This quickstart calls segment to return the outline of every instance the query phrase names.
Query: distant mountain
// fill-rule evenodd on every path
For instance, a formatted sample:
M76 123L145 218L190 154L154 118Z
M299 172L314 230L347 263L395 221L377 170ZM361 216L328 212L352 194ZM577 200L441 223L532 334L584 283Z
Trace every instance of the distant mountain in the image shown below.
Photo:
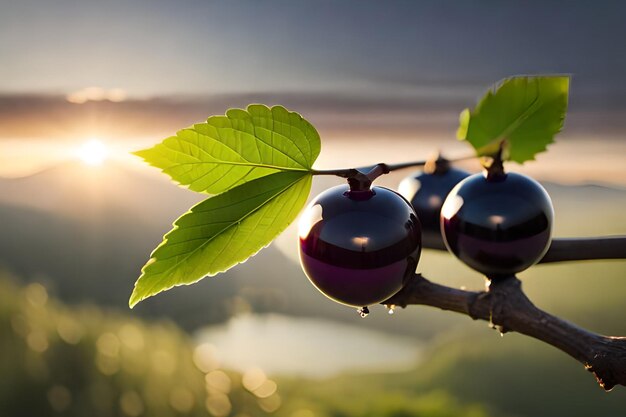
M100 167L91 167L78 162L65 163L26 177L13 179L0 179L0 203L26 207L83 221L96 222L100 220L110 222L111 218L108 214L111 210L126 212L128 216L145 223L160 224L164 219L169 223L191 205L203 199L201 195L183 189L174 185L165 177L152 172L144 172L128 168L119 163L110 161ZM150 216L144 216L147 208L150 212Z
M4 237L0 240L0 265L29 280L43 281L61 298L69 302L95 302L102 305L126 309L129 295L143 265L173 221L204 196L179 188L162 176L145 174L119 165L91 168L76 164L66 164L25 178L15 179L0 179L0 228ZM323 298L312 288L297 265L274 247L269 247L244 264L220 276L204 280L191 287L181 287L144 301L134 309L139 313L151 316L166 316L189 328L222 321L239 309L251 308L257 311L273 311L303 315L315 313L328 316L344 310Z

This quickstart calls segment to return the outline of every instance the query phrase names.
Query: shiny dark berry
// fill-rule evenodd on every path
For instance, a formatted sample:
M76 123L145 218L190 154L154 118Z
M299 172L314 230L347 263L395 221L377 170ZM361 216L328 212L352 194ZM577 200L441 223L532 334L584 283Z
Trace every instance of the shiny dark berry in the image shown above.
M440 248L444 246L440 228L440 216L441 208L447 196L456 184L471 174L465 171L451 167L447 161L440 158L435 163L434 167L425 167L424 171L419 171L403 179L399 186L398 190L413 206L422 226L422 242L425 247L431 247Z
M365 191L350 191L348 186L336 186L318 195L303 212L299 225L300 245L300 259L304 271L310 280L320 291L333 300L346 305L361 307L379 303L389 298L401 289L406 279L415 272L421 249L421 233L419 221L409 203L394 191L381 187L374 187Z
M441 228L445 243L449 250L470 267L492 278L511 275L523 271L539 261L548 249L550 243L553 218L553 208L549 195L539 183L528 177L514 173L496 175L488 179L484 174L475 174L460 182L448 195L441 212Z

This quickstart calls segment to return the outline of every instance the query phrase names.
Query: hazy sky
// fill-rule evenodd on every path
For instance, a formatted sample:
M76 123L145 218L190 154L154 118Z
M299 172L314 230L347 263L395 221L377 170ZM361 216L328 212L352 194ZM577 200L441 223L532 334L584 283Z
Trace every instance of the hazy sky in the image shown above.
M282 104L303 114L314 123L327 142L342 137L405 138L410 146L457 147L454 137L460 110L473 104L493 82L514 74L567 73L572 75L570 110L562 138L583 138L567 155L550 152L556 159L571 162L571 154L587 158L593 153L604 166L624 166L623 133L626 129L626 1L489 1L245 0L220 1L198 0L0 0L0 175L21 175L73 157L80 145L94 136L118 148L113 154L124 155L192 123L251 102ZM112 101L83 101L92 95ZM386 160L405 155L388 153ZM592 143L592 149L578 149Z
M0 0L0 93L66 93L89 86L125 89L131 96L262 91L376 91L401 93L411 89L433 89L440 93L459 91L466 85L490 83L512 73L565 72L574 74L577 90L605 97L626 95L625 2L615 1L506 1L309 1L107 0Z

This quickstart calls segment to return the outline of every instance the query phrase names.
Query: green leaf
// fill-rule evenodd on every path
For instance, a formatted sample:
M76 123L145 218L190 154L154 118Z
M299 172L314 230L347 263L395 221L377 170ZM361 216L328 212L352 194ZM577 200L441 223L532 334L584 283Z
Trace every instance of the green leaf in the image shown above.
M131 307L146 298L176 286L192 284L207 276L212 276L225 271L239 263L243 262L267 245L294 220L306 202L310 189L312 176L307 172L281 172L253 180L216 196L207 199L194 206L174 223L174 228L164 236L163 242L155 249L137 281L129 302Z
M320 151L320 137L314 127L297 113L290 112L281 106L269 107L257 104L248 106L247 110L233 109L228 110L225 116L210 116L206 123L200 123L177 132L176 136L168 137L161 143L151 148L134 152L151 165L159 168L179 184L188 186L191 190L213 194L218 194L249 181L278 172L287 171L309 172Z
M503 141L505 146L505 158L520 163L533 159L536 154L545 150L548 144L552 143L555 135L562 129L568 105L569 76L523 76L505 79L483 97L474 110L465 109L460 116L460 123L457 133L459 139L468 141L476 150L477 156L491 156L497 153Z

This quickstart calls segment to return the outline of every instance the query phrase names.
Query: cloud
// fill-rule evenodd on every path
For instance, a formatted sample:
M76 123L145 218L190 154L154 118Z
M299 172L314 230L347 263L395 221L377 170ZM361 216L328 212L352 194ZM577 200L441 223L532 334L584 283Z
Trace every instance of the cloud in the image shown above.
M414 127L423 123L431 124L442 117L424 117L424 115L442 114L449 120L454 120L459 109L467 104L462 101L446 98L442 100L419 98L386 96L348 95L325 93L262 93L203 96L176 96L139 99L111 100L106 90L85 89L67 96L59 95L0 95L0 138L47 138L95 135L117 138L170 134L181 128L204 120L210 115L223 114L228 108L243 107L251 103L280 104L303 115L321 129L353 129L358 130L378 126L382 128Z
M80 100L68 100L69 96L59 95L25 94L0 95L0 139L53 139L58 138L69 139L95 136L116 139L159 137L168 135L183 127L205 120L210 115L223 114L227 108L244 107L249 103L280 104L303 115L323 133L332 132L347 135L392 135L399 132L424 135L431 131L453 133L458 121L458 114L463 108L475 105L475 99L468 96L465 88L456 95L450 88L441 93L435 88L383 94L366 93L350 94L321 92L261 93L157 97L145 99L126 98L121 91L84 89ZM566 130L596 132L624 130L626 125L623 115L626 108L626 97L616 97L609 101L603 96L579 94L574 90Z
M102 101L107 100L113 102L121 102L126 100L127 96L127 92L123 89L119 88L115 88L107 90L100 87L88 87L76 91L67 95L66 100L71 103L76 104L82 104L88 101Z

